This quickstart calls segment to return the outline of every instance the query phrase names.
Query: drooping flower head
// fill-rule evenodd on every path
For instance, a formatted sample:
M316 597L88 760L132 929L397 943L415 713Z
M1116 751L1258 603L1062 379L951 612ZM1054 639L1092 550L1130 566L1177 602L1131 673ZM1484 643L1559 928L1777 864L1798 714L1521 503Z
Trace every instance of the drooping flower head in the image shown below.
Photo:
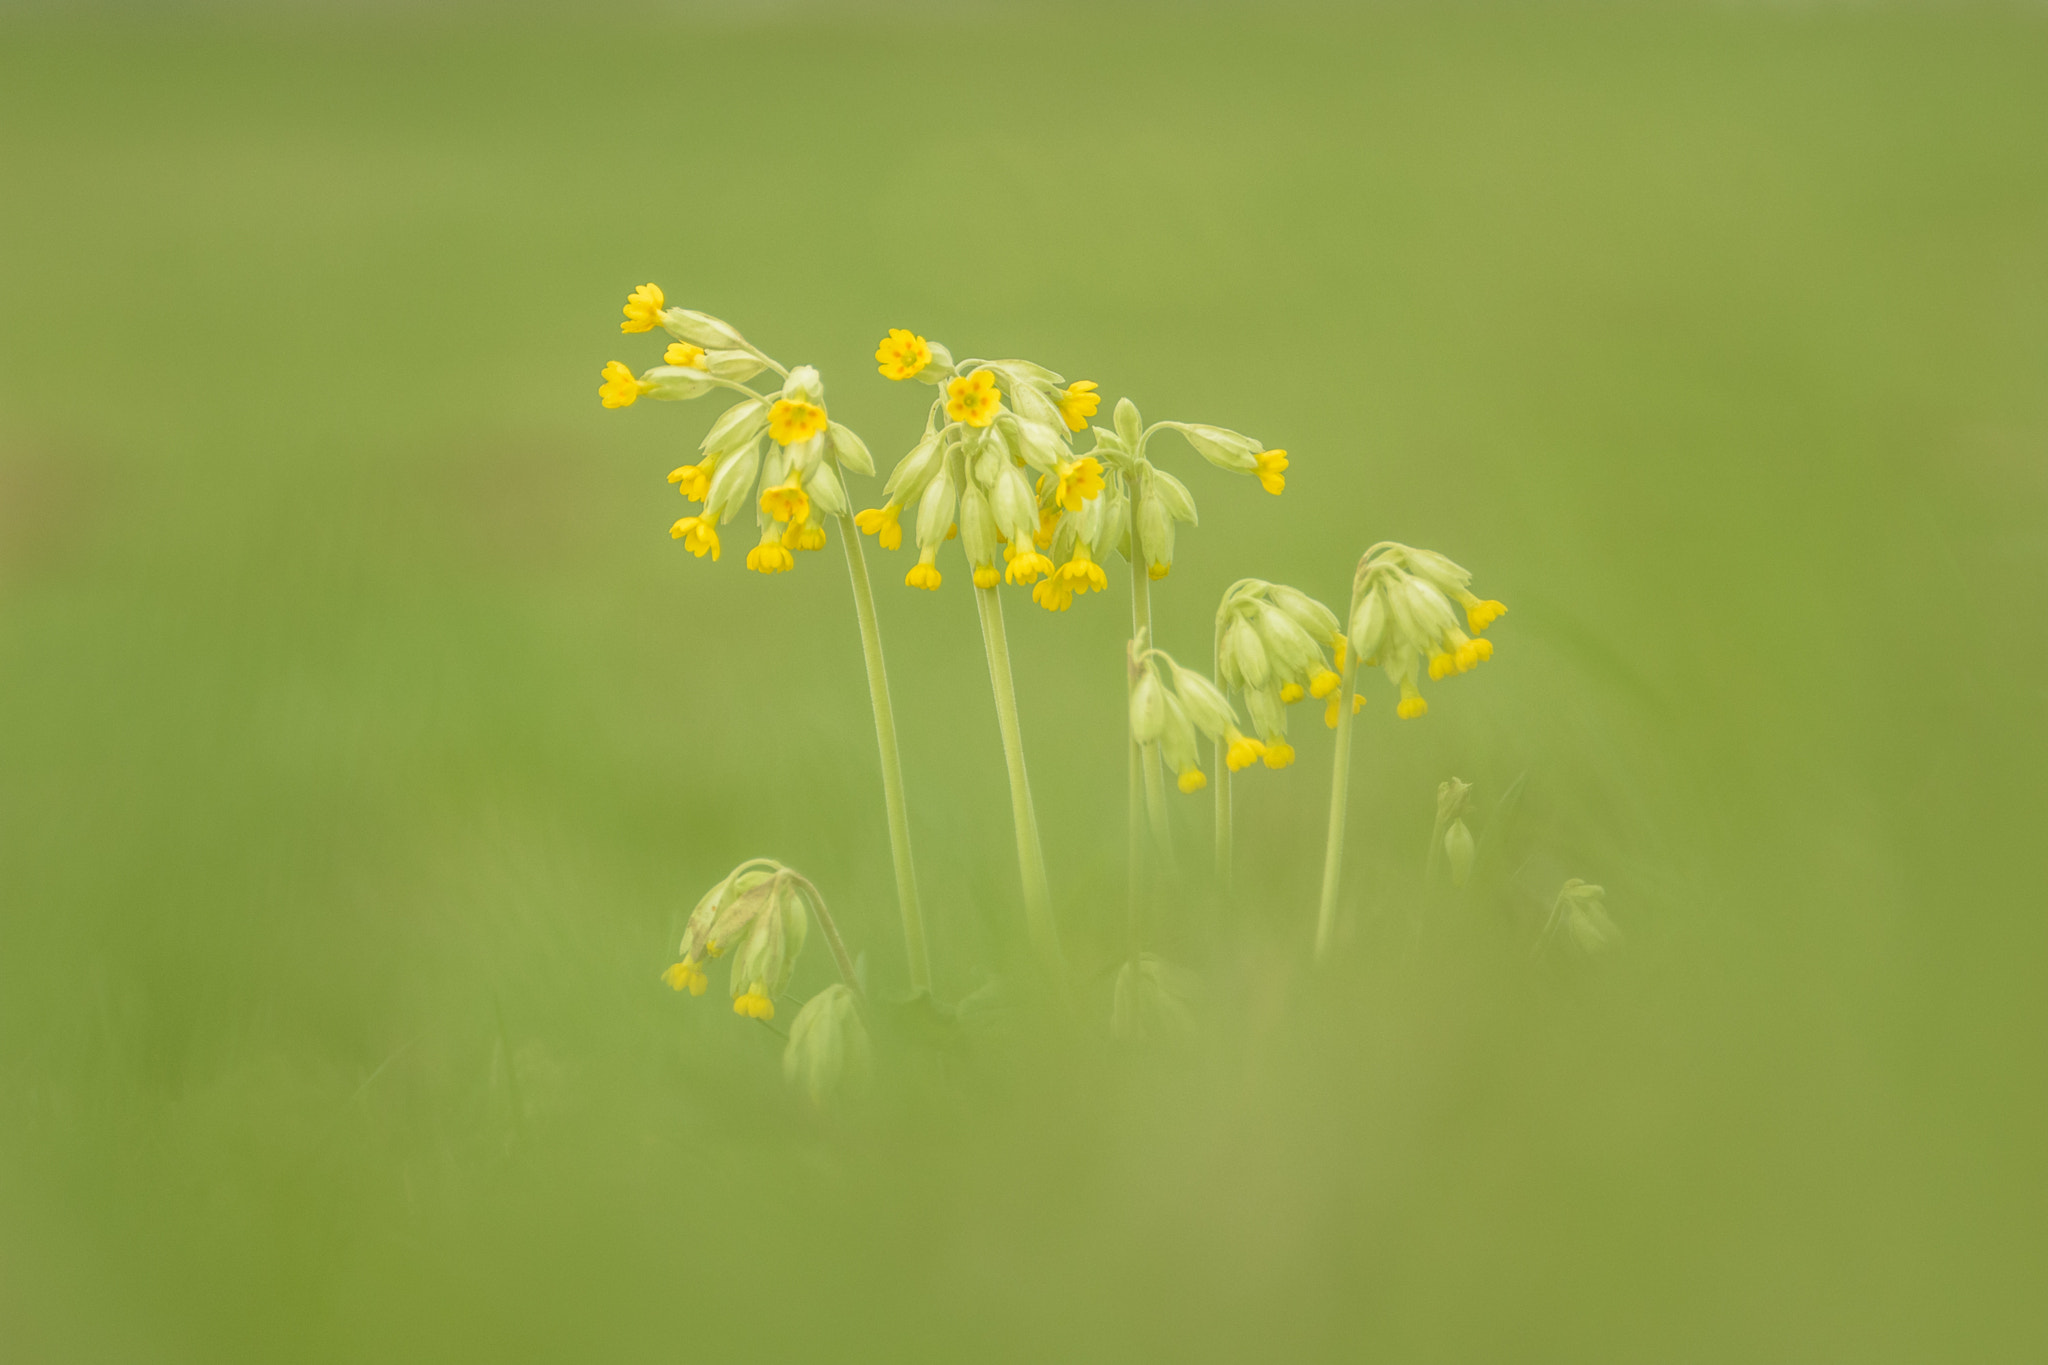
M1339 637L1338 618L1326 606L1292 587L1248 578L1230 586L1221 601L1216 618L1218 678L1227 691L1241 696L1262 738L1260 756L1269 768L1281 768L1291 763L1295 752L1287 740L1287 707L1307 695L1323 697L1334 691L1341 681L1325 654Z
M1396 713L1403 719L1420 718L1429 709L1416 681L1425 663L1432 681L1468 671L1493 655L1491 641L1473 638L1460 628L1458 606L1463 606L1465 623L1480 630L1507 610L1498 603L1482 600L1469 591L1470 573L1440 554L1384 541L1370 549L1361 560L1355 579L1348 643L1362 665L1380 667L1401 692Z

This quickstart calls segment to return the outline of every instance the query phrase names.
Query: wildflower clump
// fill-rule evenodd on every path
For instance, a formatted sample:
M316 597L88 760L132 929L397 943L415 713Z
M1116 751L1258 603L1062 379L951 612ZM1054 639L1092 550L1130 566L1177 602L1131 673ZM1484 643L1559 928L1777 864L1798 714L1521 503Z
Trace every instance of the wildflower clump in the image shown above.
M1478 598L1469 588L1471 573L1442 555L1391 542L1374 545L1361 560L1355 579L1348 645L1364 667L1379 667L1400 692L1397 713L1404 720L1426 715L1429 702L1421 695L1417 678L1425 666L1432 681L1466 672L1492 657L1493 645L1478 634L1507 610L1500 602Z
M1230 586L1218 607L1215 630L1218 680L1231 693L1242 697L1261 739L1235 747L1227 761L1235 772L1257 758L1270 768L1284 768L1293 761L1294 751L1287 739L1287 707L1307 696L1330 697L1325 719L1333 727L1336 721L1343 641L1337 616L1321 603L1294 588L1248 578Z
M701 997L708 984L707 962L731 955L731 995L735 1014L765 1021L774 1018L776 997L788 982L810 927L805 896L796 881L780 865L767 860L750 860L732 871L701 898L687 922L681 945L681 959L662 974L672 988Z

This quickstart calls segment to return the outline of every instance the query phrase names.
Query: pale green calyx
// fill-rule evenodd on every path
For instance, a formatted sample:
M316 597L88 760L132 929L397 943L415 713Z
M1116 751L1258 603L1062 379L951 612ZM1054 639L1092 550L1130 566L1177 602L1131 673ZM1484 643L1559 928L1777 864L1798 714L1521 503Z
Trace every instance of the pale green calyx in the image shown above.
M786 1081L803 1087L814 1104L824 1105L835 1093L866 1080L872 1069L871 1047L854 990L844 983L836 983L821 990L806 1003L792 1023L782 1062Z

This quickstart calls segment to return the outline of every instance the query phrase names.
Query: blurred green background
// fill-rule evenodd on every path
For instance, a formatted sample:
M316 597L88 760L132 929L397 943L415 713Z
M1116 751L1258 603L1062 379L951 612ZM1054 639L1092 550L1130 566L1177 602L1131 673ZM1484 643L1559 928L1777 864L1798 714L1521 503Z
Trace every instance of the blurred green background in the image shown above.
M612 9L31 7L0 19L0 1357L22 1361L790 1359L2034 1360L2048 1354L2041 637L2048 517L2048 13L2036 5L1458 5ZM1342 946L1331 971L1307 968L1331 749L1301 712L1295 768L1241 781L1241 902L1209 893L1205 800L1180 808L1187 877L1153 942L1204 979L1203 1036L1179 1049L1113 1048L1103 1027L1122 936L1121 578L1056 619L1009 597L1025 729L1080 1006L1074 1027L1019 1007L945 1056L898 1047L870 1101L820 1116L783 1088L767 1033L659 985L681 912L741 857L784 857L821 882L885 995L905 981L857 639L838 547L773 580L690 558L664 534L709 406L597 407L599 366L656 351L616 330L624 293L646 279L826 374L830 407L889 461L915 438L924 397L874 375L875 338L906 325L968 354L1027 355L1166 416L1234 425L1293 452L1285 497L1171 454L1204 513L1156 597L1162 644L1204 663L1217 594L1253 574L1341 602L1356 554L1387 537L1448 552L1509 606L1493 661L1399 724L1383 682L1360 719ZM1025 967L1001 756L958 552L937 595L898 587L908 553L876 561L941 995L953 1001ZM1530 955L1535 923L1565 876L1604 883L1625 947L1591 964ZM1461 896L1418 889L1437 781L1477 782L1482 885ZM797 989L831 979L814 948Z

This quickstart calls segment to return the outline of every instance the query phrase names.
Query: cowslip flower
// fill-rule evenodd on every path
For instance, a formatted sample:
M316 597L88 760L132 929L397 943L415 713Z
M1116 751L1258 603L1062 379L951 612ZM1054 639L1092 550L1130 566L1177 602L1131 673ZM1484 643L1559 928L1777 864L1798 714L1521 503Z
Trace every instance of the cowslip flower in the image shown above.
M1066 388L1059 398L1057 406L1062 419L1069 430L1077 433L1086 429L1089 419L1097 413L1101 396L1095 391L1098 386L1094 381L1077 381Z
M686 368L701 369L706 356L705 350L688 342L673 342L666 347L663 358L665 365Z
M803 488L799 474L792 470L785 482L763 489L759 501L760 509L775 521L799 525L808 519L811 505L809 496Z
M948 383L946 411L949 418L976 428L985 428L992 425L1002 410L1002 397L997 388L994 374L988 370L979 370L973 374L953 379Z
M1107 583L1104 571L1093 559L1086 541L1077 539L1070 560L1056 570L1056 576L1069 591L1076 594L1106 590Z
M679 519L671 528L671 538L683 540L686 547L697 557L702 558L708 553L715 561L720 558L721 548L714 517L707 515L696 515Z
M1226 764L1231 772L1241 771L1260 759L1266 751L1266 746L1259 741L1245 736L1234 726L1229 726L1224 733L1226 748Z
M1040 577L1055 573L1055 565L1049 557L1029 547L1020 551L1013 545L1007 545L1004 551L1007 564L1004 576L1012 585L1027 585L1037 582Z
M899 504L891 502L882 507L866 509L856 514L855 523L860 533L875 535L880 546L888 551L901 547L902 529L898 520L901 509Z
M623 362L611 361L603 367L599 392L602 405L609 410L630 406L642 395L650 391L653 385L637 378Z
M891 329L875 353L880 375L891 380L902 380L912 378L922 371L932 361L932 352L926 339L904 329Z
M1069 512L1080 512L1085 501L1093 499L1101 494L1105 486L1104 472L1101 463L1091 455L1078 460L1058 462L1056 500L1060 507Z
M698 960L686 958L670 966L662 975L662 980L678 993L687 990L693 997L703 995L708 987L709 979Z
M766 574L771 574L788 571L794 567L794 560L790 550L781 543L779 533L771 526L764 534L763 540L748 553L746 567L750 570Z
M767 992L765 982L753 981L746 992L733 998L733 1009L736 1014L764 1021L773 1020L775 1012L775 1007Z
M919 562L910 569L905 579L906 585L936 591L942 584L942 575L933 562L936 552L934 548L921 549Z
M1273 495L1280 495L1285 489L1285 471L1288 467L1287 452L1283 449L1257 452L1254 457L1256 461L1256 475L1264 490Z
M823 432L829 424L825 408L802 400L781 399L774 404L769 416L769 435L779 444L786 446L809 439Z
M648 332L661 324L661 314L665 305L663 291L654 283L647 283L634 290L629 296L623 308L625 319L621 324L621 332L627 334Z
M702 502L707 498L713 467L709 460L699 465L685 465L670 472L668 481L677 485L682 496L688 500Z

